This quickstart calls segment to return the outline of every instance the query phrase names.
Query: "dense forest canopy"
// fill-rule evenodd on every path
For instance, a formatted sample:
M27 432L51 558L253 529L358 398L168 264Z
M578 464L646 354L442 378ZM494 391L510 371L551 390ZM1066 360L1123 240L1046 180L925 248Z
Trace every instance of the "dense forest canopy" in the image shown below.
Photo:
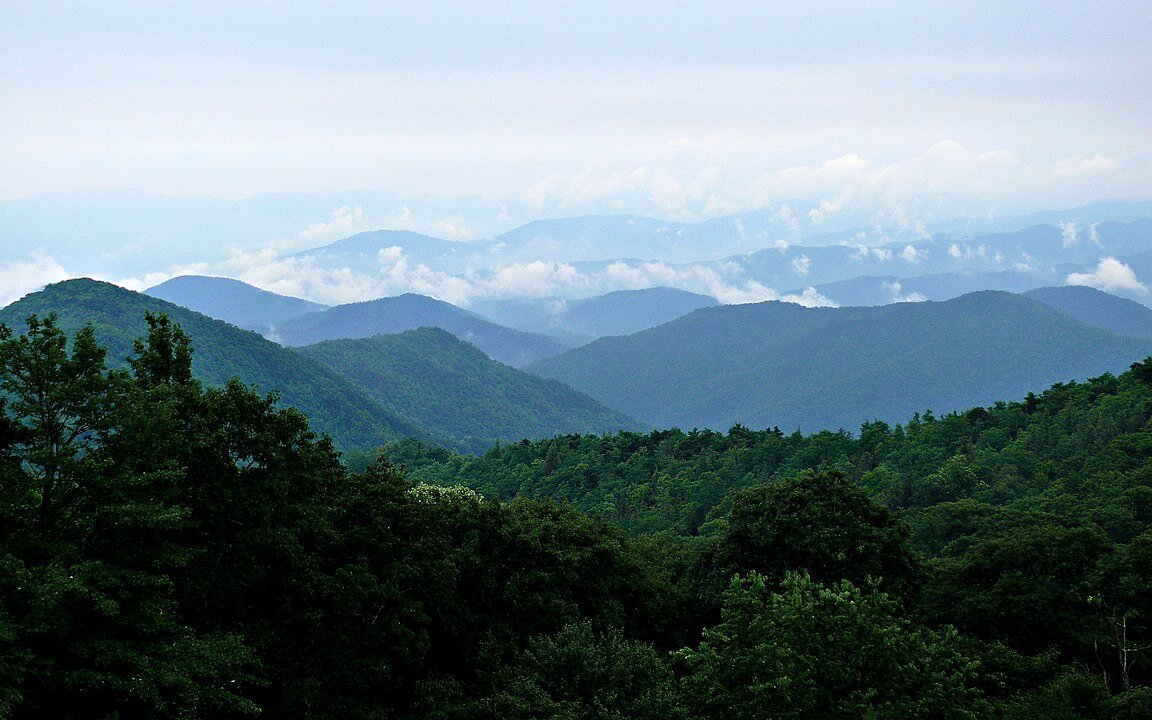
M858 432L781 433L777 429L575 435L501 446L474 458L410 440L390 444L379 459L350 470L327 438L314 434L304 416L237 382L205 388L191 374L192 347L180 325L151 314L126 369L111 369L90 328L67 337L52 316L29 318L21 330L0 330L0 717L539 718L1140 718L1152 715L1149 617L1152 610L1152 364L941 418L926 412L900 425L868 422Z

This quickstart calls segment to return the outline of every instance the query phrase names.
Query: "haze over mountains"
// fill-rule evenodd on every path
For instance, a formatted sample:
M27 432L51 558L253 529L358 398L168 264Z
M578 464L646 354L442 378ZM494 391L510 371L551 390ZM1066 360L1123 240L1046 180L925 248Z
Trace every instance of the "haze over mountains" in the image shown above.
M287 320L275 328L275 339L288 346L302 346L326 340L369 337L381 334L396 333L425 326L440 327L475 345L496 360L518 367L563 351L566 346L552 339L507 328L488 321L473 313L429 297L409 293L400 296L338 306L321 312L308 314Z
M347 204L335 206L331 218L287 235L283 222L269 224L263 232L252 219L236 225L249 233L245 242L237 241L235 228L225 233L195 214L201 211L222 223L235 215L222 201L189 203L184 211L176 198L159 201L126 193L119 201L173 212L148 231L145 217L124 226L123 248L83 261L105 277L126 277L127 286L143 289L166 277L191 274L233 277L277 293L332 306L413 292L471 308L489 302L529 299L582 300L615 291L666 286L710 296L727 303L785 298L808 304L874 304L911 299L943 299L979 289L1025 290L1073 281L1148 302L1146 279L1152 271L1152 202L1116 201L1014 217L921 221L911 217L871 216L799 201L778 202L759 210L686 223L626 214L546 218L515 225L523 215L513 212L500 232L462 231L443 206L441 224L428 223L425 234L406 230L404 218ZM61 279L77 266L85 245L76 241L102 228L99 243L108 246L119 216L104 217L93 207L108 199L55 198L63 209L75 202L78 217L91 210L92 227L50 223L33 229L34 210L44 208L32 200L0 201L0 218L11 220L0 232L16 255L53 243L74 247L69 256L36 255L25 272L8 278L13 287L32 288L36 278ZM235 203L260 213L299 217L286 209L291 197ZM152 265L138 267L123 258L154 247ZM205 231L193 242L174 218L188 214L187 227ZM165 260L168 245L182 247L179 259ZM473 212L467 200L460 200L461 211ZM315 208L314 201L301 199L302 208ZM865 276L878 280L860 285ZM219 246L216 236L230 239Z
M414 291L464 306L483 307L506 301L582 300L615 291L666 286L706 295L728 304L786 298L808 305L878 304L921 299L943 299L980 289L1022 291L1043 286L1070 284L1090 285L1145 302L1150 299L1141 269L1152 264L1152 208L1145 203L1105 203L1036 217L1051 221L1017 228L1015 223L972 222L970 227L933 232L926 227L859 227L820 233L811 223L791 225L780 220L781 212L739 215L688 224L667 222L630 215L563 218L534 221L490 239L457 242L401 231L371 231L241 269L267 289L323 302L344 292L372 294L362 300Z
M696 309L718 305L717 300L709 296L668 287L657 287L648 289L614 291L601 296L579 300L548 299L512 301L495 301L478 305L477 311L505 324L527 331L543 333L577 345L601 337L613 335L627 335L668 322Z
M262 334L283 345L300 346L324 340L368 337L379 334L392 334L422 327L440 327L480 348L491 357L517 367L602 336L630 334L672 320L698 308L717 305L715 298L670 288L619 291L580 301L549 299L493 302L481 305L482 313L470 312L435 299L412 294L332 308L269 292L229 278L182 276L148 289L145 293Z

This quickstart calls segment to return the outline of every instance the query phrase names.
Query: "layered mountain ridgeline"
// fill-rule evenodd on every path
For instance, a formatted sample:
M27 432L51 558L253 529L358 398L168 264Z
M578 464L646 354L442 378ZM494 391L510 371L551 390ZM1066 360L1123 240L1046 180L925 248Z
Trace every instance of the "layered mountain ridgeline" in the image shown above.
M498 300L478 302L475 307L477 312L499 323L522 330L544 334L575 346L601 337L632 334L671 321L694 310L719 304L715 298L670 287L657 287L637 290L623 290L578 300L565 300L557 298Z
M498 443L563 434L609 432L640 427L638 422L604 406L558 382L539 378L492 360L475 347L438 328L423 328L396 335L383 335L357 340L332 340L297 349L300 353L345 376L372 398L459 449L482 453Z
M400 296L337 306L325 311L289 320L277 328L278 340L289 346L304 346L327 340L364 338L382 334L394 334L421 327L439 327L476 346L492 358L516 368L563 351L568 347L547 337L514 330L491 322L475 314L442 301L416 294L408 293Z
M263 290L243 282L229 278L197 276L179 276L147 289L144 293L231 324L267 335L280 323L292 318L327 309L328 306Z
M71 335L87 324L93 325L97 340L108 347L109 363L123 367L136 339L147 336L146 312L167 314L172 321L181 325L195 347L192 366L196 377L209 385L220 387L233 377L264 392L278 392L284 403L305 412L317 430L329 434L343 448L371 448L386 441L409 435L427 436L423 429L401 418L366 395L355 384L321 364L249 332L173 304L88 278L55 283L0 310L0 322L20 333L28 316L56 314L60 327Z
M856 304L861 299L850 294L859 290L852 282L841 288L835 284L863 277L910 279L915 290L928 298L943 299L954 287L970 291L981 289L1000 289L1017 291L1062 284L1070 273L1094 273L1103 257L1115 257L1135 268L1152 238L1152 218L1123 222L1067 222L975 236L969 233L941 233L928 238L905 239L893 242L863 232L857 237L847 232L833 243L813 244L813 238L793 244L784 243L746 255L729 257L703 266L722 273L725 265L739 267L743 276L774 288L812 286L829 290L831 300L841 304ZM991 285L964 285L985 278ZM1130 299L1147 300L1147 295L1138 291ZM1128 296L1128 289L1117 288L1117 293Z
M1008 270L993 272L944 273L905 277L893 275L882 276L864 275L840 281L810 286L820 295L840 306L873 306L902 302L945 301L967 294L984 290L997 290L1016 293L1025 293L1046 283L1064 279L1059 276ZM795 288L786 294L800 295L806 288Z
M443 331L428 329L353 341L333 341L299 349L287 349L254 334L151 297L92 280L75 280L51 286L0 311L0 320L19 333L27 315L56 313L61 327L71 333L86 324L93 325L98 341L108 346L110 362L121 367L132 352L134 341L146 334L145 312L163 313L182 326L194 345L193 370L196 377L211 386L222 387L232 376L263 391L278 391L284 403L306 412L315 428L332 436L343 450L369 451L387 441L410 436L424 438L458 450L481 452L495 444L564 433L606 432L643 425L555 381L541 379L497 363L472 346Z
M990 290L939 303L913 303L859 308L809 308L778 302L708 308L633 336L603 339L532 365L529 371L561 381L652 426L726 428L735 424L812 431L828 427L856 428L864 421L880 418L894 423L926 409L944 412L1022 396L1032 388L1121 369L1152 352L1152 341L1119 336L1084 324L1038 301Z

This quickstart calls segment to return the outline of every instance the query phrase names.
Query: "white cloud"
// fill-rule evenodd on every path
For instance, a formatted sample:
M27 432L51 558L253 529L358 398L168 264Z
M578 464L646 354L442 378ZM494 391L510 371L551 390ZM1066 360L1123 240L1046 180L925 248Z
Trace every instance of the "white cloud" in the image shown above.
M447 221L438 221L433 226L433 234L438 237L451 240L461 241L473 239L475 235L474 231L466 227Z
M792 260L792 266L797 273L803 277L809 274L811 267L811 259L806 255L802 255Z
M1062 243L1063 247L1068 248L1077 245L1079 241L1077 225L1075 221L1068 221L1061 224L1060 228L1062 236Z
M837 303L818 292L814 287L810 286L803 290L800 294L787 294L779 297L780 301L795 303L807 307L838 307Z
M799 230L801 226L798 217L797 219L794 212L789 204L782 204L777 211L773 214L773 218L781 222L792 231L795 232Z
M1139 280L1132 269L1115 258L1108 257L1100 260L1095 270L1090 273L1074 273L1067 276L1066 281L1068 285L1084 285L1107 291L1114 290L1136 292L1142 294L1148 294L1148 287Z
M790 248L790 245L788 241L783 239L778 239L774 241L771 247L775 249L782 255L787 253Z
M564 263L534 261L534 262L509 265L498 269L487 278L475 277L473 289L476 294L493 297L548 297L567 292L578 291L591 285L591 280L572 266ZM618 263L608 268L608 274L613 275L623 263Z
M890 261L893 257L893 253L891 249L886 247L870 247L865 245L861 245L856 247L856 251L849 255L850 260L857 261L864 261L873 258L880 261Z
M382 265L392 265L396 263L403 257L404 253L403 247L397 245L393 245L386 248L380 249L377 254L377 260Z
M889 282L885 280L882 284L882 288L889 292L892 298L892 302L923 302L927 301L927 297L919 292L913 292L906 295L901 295L903 288L902 283L897 280Z
M1055 163L1052 167L1052 174L1059 178L1069 179L1079 177L1098 177L1113 174L1121 168L1121 162L1116 158L1097 154L1089 158L1076 157L1063 159Z
M5 306L32 292L40 290L46 285L67 279L72 276L53 258L40 252L34 252L22 259L0 262L0 306Z
M1092 223L1089 227L1089 240L1097 247L1102 249L1103 247L1102 239L1099 234L1098 229L1098 223Z
M815 225L822 224L827 218L841 210L841 204L827 200L821 200L818 207L809 211L809 215L811 222Z
M928 255L928 251L925 249L917 249L913 244L907 244L900 254L900 257L906 261L914 263L919 261Z
M331 220L312 224L298 233L298 237L303 240L311 240L328 238L337 234L349 234L353 227L363 219L363 211L360 205L350 206L344 205L332 212Z

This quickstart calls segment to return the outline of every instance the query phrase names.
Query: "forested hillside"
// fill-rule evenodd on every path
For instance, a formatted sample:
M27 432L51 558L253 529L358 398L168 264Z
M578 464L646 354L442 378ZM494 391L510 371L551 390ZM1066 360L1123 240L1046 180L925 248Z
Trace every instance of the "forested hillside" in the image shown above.
M297 351L343 375L379 403L460 450L481 454L497 443L572 433L601 433L642 427L639 422L612 410L558 382L531 375L492 360L474 346L439 328L425 328L355 340L333 340L302 347Z
M561 381L652 426L724 429L734 424L811 432L826 428L854 428L869 419L899 422L925 409L946 412L1023 396L1026 392L1055 383L1119 371L1152 352L1152 341L1119 336L1088 325L1037 301L1004 292L978 292L940 303L906 303L876 307L810 308L779 302L706 308L655 328L628 337L602 339L530 366L529 371Z
M70 335L86 325L92 325L98 342L108 348L109 365L123 367L136 339L147 334L146 312L163 313L182 326L195 345L191 366L195 377L210 386L223 387L232 377L265 393L276 391L285 404L305 412L316 429L332 436L342 448L371 448L386 440L411 435L421 435L424 431L379 405L348 380L325 367L261 337L162 300L90 279L75 279L51 285L0 310L0 322L19 329L29 315L36 314L43 318L55 313L60 327Z

